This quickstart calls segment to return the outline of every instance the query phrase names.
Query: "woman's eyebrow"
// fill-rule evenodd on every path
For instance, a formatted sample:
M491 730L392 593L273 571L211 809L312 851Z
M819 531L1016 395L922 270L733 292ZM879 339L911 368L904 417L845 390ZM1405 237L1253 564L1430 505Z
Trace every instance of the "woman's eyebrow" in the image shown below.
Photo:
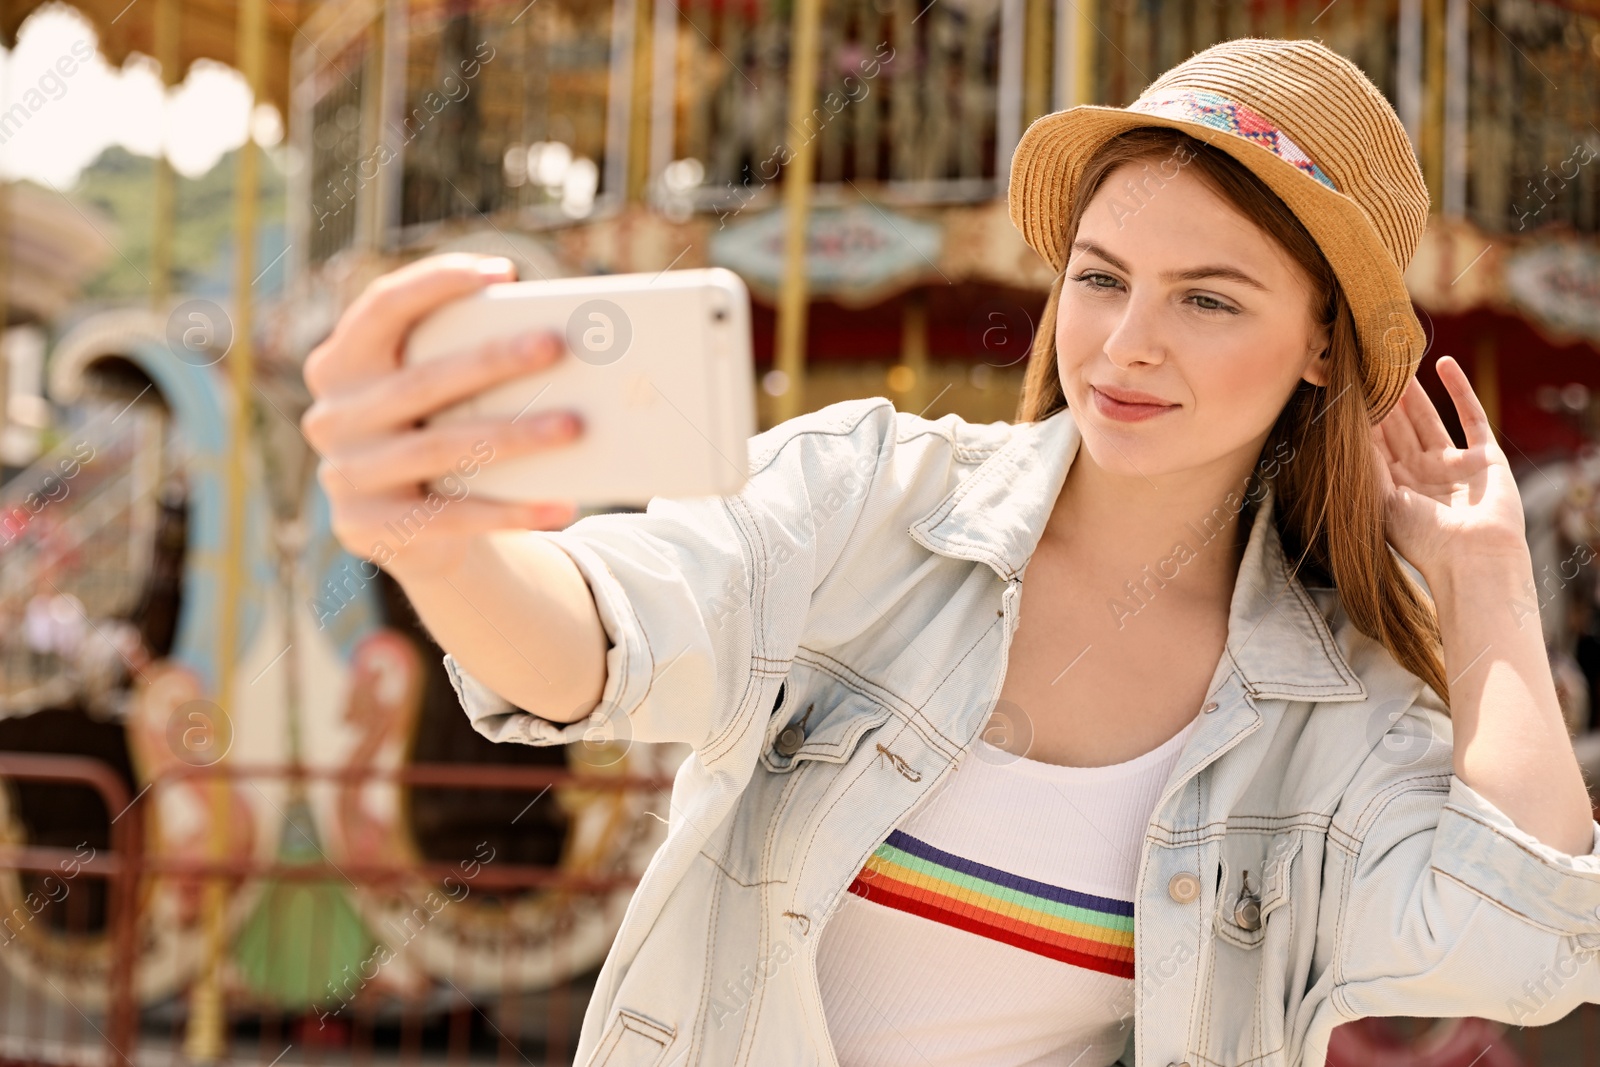
M1204 278L1217 278L1234 281L1268 293L1268 288L1254 278L1235 268L1222 265L1208 265L1177 271L1164 272L1161 277L1166 281L1197 280ZM1096 255L1120 270L1131 273L1131 268L1104 249L1092 242L1079 240L1071 248Z

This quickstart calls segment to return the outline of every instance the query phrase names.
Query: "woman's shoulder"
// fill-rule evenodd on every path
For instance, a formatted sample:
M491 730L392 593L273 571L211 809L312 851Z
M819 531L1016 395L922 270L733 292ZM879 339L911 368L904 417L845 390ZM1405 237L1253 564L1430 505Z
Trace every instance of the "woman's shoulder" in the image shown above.
M952 460L960 464L980 464L1012 438L1017 426L1004 421L972 422L953 412L931 419L922 414L897 410L890 398L870 397L835 402L784 421L749 439L749 467L753 477L791 452L811 456L822 462L842 460L865 467L891 461L903 468L914 468L920 463L931 463L942 469Z
M1345 822L1363 822L1373 801L1392 795L1396 787L1437 789L1439 776L1448 775L1452 761L1453 729L1447 706L1419 676L1402 665L1382 643L1354 626L1336 588L1321 583L1302 586L1328 625L1328 634L1340 661L1360 683L1361 693L1315 703L1301 722L1297 745L1315 756L1306 758L1307 775L1300 786L1320 798L1309 802L1319 810L1341 809Z

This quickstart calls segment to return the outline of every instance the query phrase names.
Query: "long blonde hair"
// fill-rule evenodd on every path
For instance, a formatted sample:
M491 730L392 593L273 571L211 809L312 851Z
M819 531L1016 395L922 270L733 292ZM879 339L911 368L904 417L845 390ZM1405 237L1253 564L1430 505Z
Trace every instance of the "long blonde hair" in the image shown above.
M1321 324L1329 328L1329 384L1323 388L1301 380L1278 418L1263 449L1263 456L1290 455L1290 461L1273 463L1274 523L1295 575L1304 574L1335 585L1350 621L1363 633L1382 644L1401 665L1427 683L1448 706L1449 697L1436 609L1429 598L1404 570L1385 539L1377 471L1372 462L1369 409L1358 372L1361 354L1350 309L1333 271L1311 235L1275 193L1233 157L1176 129L1142 126L1114 137L1088 162L1066 224L1065 249L1075 240L1084 207L1108 175L1122 164L1170 157L1181 147L1191 154L1186 166L1278 242L1308 277ZM1052 285L1032 343L1016 420L1041 420L1066 406L1054 346L1057 310L1066 272L1064 268ZM1254 477L1262 477L1266 464L1258 464Z

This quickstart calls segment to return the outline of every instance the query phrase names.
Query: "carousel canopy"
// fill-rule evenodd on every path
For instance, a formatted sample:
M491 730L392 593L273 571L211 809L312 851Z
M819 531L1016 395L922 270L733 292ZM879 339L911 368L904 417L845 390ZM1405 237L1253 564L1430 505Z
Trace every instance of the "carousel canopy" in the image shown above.
M2 195L8 209L2 216L10 260L4 277L7 290L6 317L10 325L32 322L49 322L65 311L78 295L82 285L99 269L113 252L107 236L112 223L91 208L80 208L58 194L23 181L6 186Z
M178 69L163 72L169 84L177 84L196 60L207 59L237 67L237 0L176 0L178 19ZM89 20L99 34L99 50L113 66L121 66L131 52L156 57L155 32L159 0L72 0L71 4ZM272 0L266 5L265 98L287 114L290 55L295 33L317 5L310 0ZM60 2L56 0L0 0L0 47L13 48L21 25L36 9Z

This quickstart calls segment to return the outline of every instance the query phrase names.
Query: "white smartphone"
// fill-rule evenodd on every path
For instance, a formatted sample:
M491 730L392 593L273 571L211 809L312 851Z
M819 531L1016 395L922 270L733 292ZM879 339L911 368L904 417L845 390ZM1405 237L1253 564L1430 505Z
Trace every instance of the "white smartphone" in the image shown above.
M747 440L756 430L749 291L737 273L718 267L495 284L439 309L411 331L404 355L408 364L461 354L490 339L544 328L564 334L568 351L548 369L511 381L436 413L429 422L443 424L505 417L518 419L546 410L575 410L583 420L583 433L573 441L533 455L490 459L471 480L471 492L506 501L573 500L583 509L642 506L653 496L677 497L732 494L748 481Z

